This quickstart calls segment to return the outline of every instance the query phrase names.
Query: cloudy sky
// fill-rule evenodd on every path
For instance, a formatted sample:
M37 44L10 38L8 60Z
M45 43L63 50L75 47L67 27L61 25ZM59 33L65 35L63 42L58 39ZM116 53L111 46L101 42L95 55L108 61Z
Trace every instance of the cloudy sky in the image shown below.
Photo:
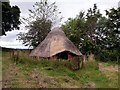
M94 6L92 5L96 3L98 7L99 10L100 8L101 13L105 14L105 11L103 10L109 9L113 7L118 7L118 3L120 0L48 0L50 3L55 2L56 2L57 7L58 5L59 12L60 10L62 17L63 15L63 19L61 23L63 23L70 17L74 18L80 11L88 11L86 10L92 7ZM0 46L11 48L27 48L29 47L25 47L24 44L23 46L21 41L20 43L17 39L16 41L17 35L18 34L21 32L24 32L25 30L23 23L20 27L20 30L16 30L9 32L5 33L8 35L6 36L4 36L0 37ZM13 6L16 5L20 8L21 12L21 17L28 17L29 11L28 13L28 9L32 9L32 6L36 1L39 2L39 0L20 0L14 1L16 0L10 0L10 4Z

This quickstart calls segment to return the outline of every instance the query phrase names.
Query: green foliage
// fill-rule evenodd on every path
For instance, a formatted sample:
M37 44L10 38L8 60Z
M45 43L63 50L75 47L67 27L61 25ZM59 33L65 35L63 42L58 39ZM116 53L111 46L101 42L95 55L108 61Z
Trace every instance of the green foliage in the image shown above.
M2 2L2 35L6 35L6 33L5 32L14 30L15 29L19 29L19 25L21 24L19 17L20 19L20 10L18 6L10 6L10 3L8 2Z
M120 57L120 50L119 52L120 44L120 34L119 27L120 29L119 25L120 17L119 12L120 14L120 8L115 9L113 8L109 10L106 10L106 15L108 18L103 17L98 24L98 28L99 26L97 34L99 35L99 38L97 38L98 46L99 49L96 50L99 52L96 52L97 56L97 58L98 56L100 60L107 61L118 61L120 59L119 55Z
M120 33L119 29L120 29L119 21L120 8L115 9L113 8L109 10L106 10L106 17L103 17L96 5L95 3L93 9L92 8L88 9L87 13L85 16L85 12L81 12L74 18L69 18L67 22L63 25L62 26L63 29L68 38L76 45L83 54L88 55L90 53L94 53L96 58L97 59L105 61L118 61L120 58L120 49L119 51L120 45Z
M96 53L96 58L103 61L117 61L118 63L119 58L119 54L120 54L118 50L101 50L101 52L97 54Z
M33 6L33 10L29 10L30 13L28 18L23 18L23 23L27 24L26 25L26 29L29 31L26 33L22 33L18 34L18 39L23 41L23 44L26 46L30 46L34 48L34 47L38 46L38 44L42 42L45 38L51 29L51 27L57 23L59 22L55 22L62 19L57 16L61 13L59 11L58 13L57 5L56 7L55 2L53 3L49 3L48 0L40 0L40 2L36 2Z

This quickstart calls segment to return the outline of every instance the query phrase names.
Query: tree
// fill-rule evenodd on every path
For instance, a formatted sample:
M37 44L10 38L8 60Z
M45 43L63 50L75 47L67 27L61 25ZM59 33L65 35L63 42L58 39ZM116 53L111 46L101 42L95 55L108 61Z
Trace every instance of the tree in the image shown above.
M97 24L97 29L96 33L97 37L97 48L96 52L97 58L98 56L101 60L106 61L110 60L114 61L118 61L120 54L119 47L120 49L120 30L119 32L120 26L119 27L120 21L120 8L115 9L113 8L109 10L106 10L106 17L101 17L98 23Z
M85 29L85 19L84 12L80 12L80 13L77 17L73 19L74 18L69 18L67 22L63 25L62 26L63 29L68 38L80 49L81 49L81 44L84 44L82 42L85 32L84 27Z
M101 18L101 15L98 9L97 8L96 4L95 3L93 8L94 9L90 8L85 16L84 12L80 12L78 16L77 15L75 19L69 19L66 23L66 24L62 26L63 28L63 29L71 41L81 50L83 54L86 54L90 52L94 52L96 44L95 44L96 42L95 33L97 26L97 21L98 23L100 16Z
M38 46L39 43L43 41L43 40L47 35L49 31L50 31L52 26L57 23L58 20L61 20L61 17L60 19L58 15L62 12L58 12L57 5L56 7L55 2L50 4L49 2L48 4L48 0L41 0L40 2L36 2L33 6L33 10L29 10L30 13L28 18L24 18L24 21L27 22L26 29L27 27L28 31L27 33L21 33L18 35L18 39L23 41L23 44L27 46L31 46L34 47Z
M108 11L107 9L106 12L107 17L108 15L107 29L107 30L108 35L109 33L108 38L105 38L108 40L109 44L108 43L109 48L120 48L120 7L116 9L114 8L113 8Z
M104 53L105 53L107 58L106 58L107 60L118 61L120 59L119 55L120 57L120 50L119 52L120 44L120 8L114 9L116 8L111 8L113 9L107 10L106 11L107 20L106 21L104 20L105 21L104 26L104 27L101 33L104 35L104 39L102 39L102 42L105 42L103 43L104 49Z
M81 12L79 15L72 19L68 19L64 26L63 24L62 26L65 32L68 37L80 50L83 54L87 54L91 52L94 53L96 58L101 60L104 61L118 61L120 58L120 49L119 51L120 45L120 12L120 8L115 9L113 8L109 10L106 10L106 17L104 17L100 14L99 10L98 10L96 5L94 5L93 10L91 7L88 11L86 15L83 15L85 14Z
M10 6L9 2L2 2L2 35L6 35L7 30L8 31L11 31L15 29L19 29L19 25L21 24L20 21L19 17L20 19L20 10L18 6Z

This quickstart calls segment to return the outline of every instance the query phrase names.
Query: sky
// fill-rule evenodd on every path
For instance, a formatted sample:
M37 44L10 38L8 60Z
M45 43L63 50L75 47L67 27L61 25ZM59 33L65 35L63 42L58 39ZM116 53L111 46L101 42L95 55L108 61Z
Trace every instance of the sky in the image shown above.
M61 15L63 18L60 24L62 24L66 21L67 21L68 18L73 18L77 16L75 15L78 15L80 11L87 11L90 7L91 9L96 2L98 8L102 14L106 14L105 13L106 8L107 10L111 8L116 7L114 8L118 7L118 3L120 0L48 0L50 4L51 3L56 2L56 6L57 5L59 10L61 13ZM16 48L27 49L30 47L24 46L19 40L15 40L17 39L17 34L19 34L21 32L26 32L25 28L23 27L26 25L22 24L20 26L20 30L16 30L9 32L5 33L8 35L4 36L1 36L0 39L0 46L10 48ZM13 6L16 5L20 8L21 12L20 16L21 18L24 17L28 17L29 13L28 9L32 9L32 5L36 2L39 2L39 0L15 0L17 1L13 0L10 0L10 4Z

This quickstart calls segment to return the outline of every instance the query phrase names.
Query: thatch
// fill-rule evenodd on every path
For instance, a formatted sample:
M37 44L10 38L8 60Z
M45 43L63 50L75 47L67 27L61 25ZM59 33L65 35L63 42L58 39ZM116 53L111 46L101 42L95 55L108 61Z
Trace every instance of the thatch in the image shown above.
M45 58L50 57L51 57L57 54L62 52L67 51L78 56L82 55L80 52L75 46L66 36L64 32L61 28L55 27L57 28L55 28L49 32L49 33L45 39L33 50L32 51L30 54L30 56L43 57L47 57Z

